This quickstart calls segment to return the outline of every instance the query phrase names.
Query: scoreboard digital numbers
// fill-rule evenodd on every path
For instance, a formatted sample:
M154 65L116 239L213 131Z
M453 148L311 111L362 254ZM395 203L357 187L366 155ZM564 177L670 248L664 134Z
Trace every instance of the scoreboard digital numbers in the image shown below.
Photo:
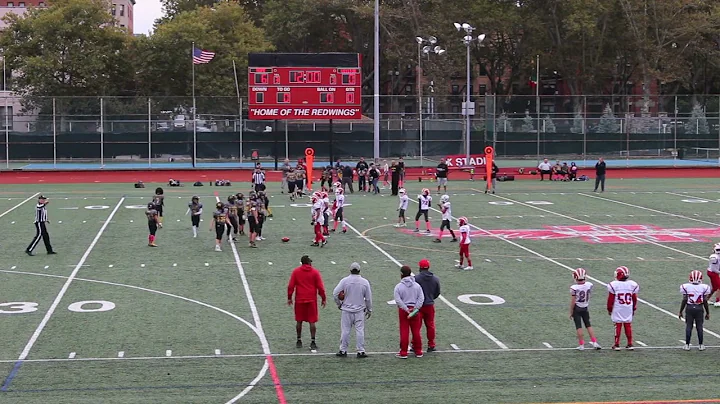
M248 64L249 108L249 120L326 120L333 119L352 120L361 119L361 86L362 80L360 55L353 53L325 53L303 54L259 53L250 53Z

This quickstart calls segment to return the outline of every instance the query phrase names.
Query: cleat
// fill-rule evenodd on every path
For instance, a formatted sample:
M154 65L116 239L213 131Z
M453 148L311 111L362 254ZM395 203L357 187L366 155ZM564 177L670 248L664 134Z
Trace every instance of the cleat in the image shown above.
M149 246L150 247L157 247L157 245L153 242L154 243L150 243Z
M688 351L690 351L690 346L689 344L685 344L683 347L683 350Z
M461 264L456 264L454 267L458 269L463 269L463 265Z
M34 254L30 251L25 251L25 253L29 256L33 256Z
M328 243L327 240L323 240L321 244L320 245L321 248L327 244Z
M58 253L54 251L50 251L46 253L49 255L55 255Z
M420 230L416 228L414 231L415 233L419 233L420 231Z
M716 301L714 304L714 307L720 307L720 302Z
M195 234L194 233L193 238L197 238L197 234Z
M401 227L401 224L397 223L398 224L395 224L392 226L398 228Z
M619 351L620 349L619 345L613 345L612 348L613 351Z
M441 241L438 237L438 239L436 239L432 242L438 243L441 243Z
M707 348L702 344L700 344L698 348L699 351L703 351Z
M302 348L303 346L303 344L301 340L299 338L296 342L296 348Z
M631 344L627 344L629 345L626 345L625 349L628 350L633 351L634 349L633 345Z
M311 341L310 348L312 350L317 350L318 348L315 341Z
M430 229L426 229L426 231L425 232L429 234L430 232L431 234L431 230Z
M594 342L593 341L592 346L595 350L601 350L602 348L600 344L596 342Z
M336 229L331 229L331 232L336 232Z
M315 242L310 245L311 246L317 246L315 247L319 246L319 243L318 242Z
M454 238L450 241L452 242L456 242L459 241L455 238Z
M396 356L394 357L401 359L407 359L408 357L407 355L403 355L399 353L394 355Z
M257 248L256 244L253 242L252 242L249 244L250 248Z
M579 345L576 349L580 351L584 351L585 349L584 345Z
M426 351L429 352L435 352L437 350L436 347L428 347Z
M472 266L465 266L467 267L463 268L465 271L472 270L475 268Z
M483 192L486 194L489 192L486 190Z
M342 233L347 233L347 229L344 228L342 231Z
M215 246L215 250L216 252L220 252L222 251L220 246L218 245Z
M492 194L495 194L495 190L494 191L493 189Z
M345 351L340 351L336 353L335 356L340 357L347 357L347 352Z
M415 353L415 357L418 358L422 358L424 356L422 352L418 353Z
M356 356L359 359L367 358L369 356L364 352L358 352Z

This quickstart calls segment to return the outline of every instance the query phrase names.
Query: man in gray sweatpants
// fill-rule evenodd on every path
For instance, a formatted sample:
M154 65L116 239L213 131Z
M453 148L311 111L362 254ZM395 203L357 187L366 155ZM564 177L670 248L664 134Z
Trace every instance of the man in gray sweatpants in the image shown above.
M349 343L351 327L354 327L356 332L357 358L366 358L364 338L364 328L365 320L370 318L372 311L372 297L371 288L369 282L360 275L360 266L357 262L353 262L350 266L350 275L342 279L334 289L333 294L334 299L339 308L342 312L341 319L341 337L340 348L336 356L341 357L347 357L347 350Z

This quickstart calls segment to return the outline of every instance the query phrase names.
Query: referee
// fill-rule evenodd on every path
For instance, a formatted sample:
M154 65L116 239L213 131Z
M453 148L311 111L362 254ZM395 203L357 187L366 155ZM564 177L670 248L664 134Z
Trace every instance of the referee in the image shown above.
M257 192L263 191L266 189L265 184L265 174L260 168L256 168L255 171L252 176L252 181L253 189Z
M51 246L49 234L47 230L48 217L46 207L49 202L48 199L41 195L38 199L36 207L34 225L35 223L36 234L33 240L27 248L25 252L30 256L34 256L33 252L42 237L48 254L56 254Z

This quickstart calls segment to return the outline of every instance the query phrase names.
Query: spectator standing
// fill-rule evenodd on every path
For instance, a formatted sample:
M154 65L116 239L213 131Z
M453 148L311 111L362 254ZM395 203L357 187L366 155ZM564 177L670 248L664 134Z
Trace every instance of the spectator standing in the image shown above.
M291 166L289 161L290 160L286 158L283 164L281 170L282 170L282 174L281 193L285 194L284 193L284 192L288 187L288 175L291 170Z
M359 162L356 165L356 169L358 176L358 188L360 192L367 191L367 175L369 168L368 164L365 161L364 157L361 157Z
M301 257L301 265L293 270L288 285L287 291L288 305L293 306L293 294L295 295L294 308L295 314L297 338L296 345L297 348L302 348L302 322L308 322L309 324L311 339L310 350L317 350L316 339L316 324L319 319L317 304L317 296L319 295L321 299L321 304L324 309L326 302L326 295L323 281L320 272L311 265L312 261L307 255Z
M352 167L348 165L344 165L343 167L342 165L342 184L343 190L345 190L346 184L349 188L351 193L354 193L353 188L353 171Z
M597 192L599 184L601 188L601 192L604 192L605 185L606 171L606 164L601 156L595 166L596 176L595 186L593 192Z
M401 266L401 281L394 287L394 299L398 308L400 341L400 349L396 357L402 359L407 359L410 340L410 332L412 335L412 348L417 358L423 357L421 330L421 316L417 316L424 301L424 295L421 286L414 280L410 266Z
M546 175L548 175L548 179L552 181L552 175L551 164L549 163L547 157L543 162L538 165L538 169L540 173L541 179L543 182L545 174Z
M444 158L441 158L440 163L436 166L437 189L437 193L439 196L441 185L444 189L444 192L447 192L448 170L449 168Z
M430 264L428 260L424 259L419 262L419 274L415 276L415 281L421 286L424 297L424 301L420 312L422 322L425 324L428 343L427 352L432 352L436 350L436 344L435 340L436 336L435 315L434 300L439 298L441 291L439 279L430 271Z
M373 163L370 165L370 169L369 174L371 191L375 194L379 194L380 193L380 189L378 184L379 182L380 172L377 166Z
M389 187L389 176L390 172L389 167L387 160L383 160L383 162L382 173L384 178L383 181L383 188L385 188Z
M404 160L402 156L399 157L398 165L400 176L400 181L399 183L401 188L403 186L405 179L405 164Z
M391 178L391 191L392 189L391 195L396 196L398 195L398 191L400 187L399 185L401 180L401 176L400 169L396 161L392 161L390 168Z
M366 358L364 332L364 328L365 320L370 318L372 311L372 295L370 283L360 275L360 266L357 262L353 262L350 266L350 275L342 279L338 284L333 291L333 297L341 312L341 339L339 351L335 356L342 357L346 357L349 343L351 328L355 327L356 337L357 358Z

